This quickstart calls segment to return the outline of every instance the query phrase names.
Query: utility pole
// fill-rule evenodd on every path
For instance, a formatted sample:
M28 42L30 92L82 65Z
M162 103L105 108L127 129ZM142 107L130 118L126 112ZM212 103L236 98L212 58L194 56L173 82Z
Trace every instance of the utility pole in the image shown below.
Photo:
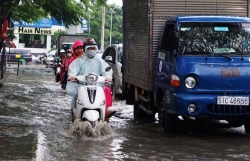
M112 42L112 14L114 10L116 7L113 7L111 10L111 17L110 30L110 46Z
M101 45L100 50L104 50L104 33L105 19L105 8L103 5L102 10L102 20L101 33Z

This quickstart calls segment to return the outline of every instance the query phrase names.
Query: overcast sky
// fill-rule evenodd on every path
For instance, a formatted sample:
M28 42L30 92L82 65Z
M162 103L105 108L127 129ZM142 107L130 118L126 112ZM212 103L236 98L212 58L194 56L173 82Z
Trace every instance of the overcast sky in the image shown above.
M119 6L122 6L122 0L108 0L108 2L107 0L108 4L113 4L114 3Z

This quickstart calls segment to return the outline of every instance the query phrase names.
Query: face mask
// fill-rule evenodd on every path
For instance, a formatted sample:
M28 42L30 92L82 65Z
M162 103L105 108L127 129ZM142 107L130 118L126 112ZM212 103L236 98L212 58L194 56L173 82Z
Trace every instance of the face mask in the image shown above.
M71 53L67 53L67 56L70 57L73 55Z
M93 58L96 54L96 51L94 50L88 50L87 49L86 54L89 58Z

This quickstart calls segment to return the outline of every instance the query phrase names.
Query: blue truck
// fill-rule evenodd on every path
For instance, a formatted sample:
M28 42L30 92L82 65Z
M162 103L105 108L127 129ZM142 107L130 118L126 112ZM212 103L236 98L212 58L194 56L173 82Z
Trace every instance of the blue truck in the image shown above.
M178 123L181 120L187 121L192 120L202 122L202 120L224 120L228 127L239 127L244 125L246 134L250 133L250 107L249 103L250 91L250 18L248 18L248 1L244 1L240 4L235 1L228 3L221 1L221 3L207 2L201 0L196 2L179 3L168 0L163 1L157 0L148 1L146 0L123 0L123 9L124 36L123 45L123 96L128 104L134 105L134 118L158 118L160 127L167 133L176 132ZM220 9L221 4L225 6Z

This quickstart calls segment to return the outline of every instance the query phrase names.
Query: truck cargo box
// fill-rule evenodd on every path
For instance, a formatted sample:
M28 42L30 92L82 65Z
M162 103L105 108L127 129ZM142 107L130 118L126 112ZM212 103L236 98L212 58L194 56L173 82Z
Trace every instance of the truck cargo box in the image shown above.
M87 35L82 35L66 34L60 34L59 36L58 34L57 47L57 53L59 53L61 49L64 49L66 52L67 48L71 48L76 40L80 40L84 42L87 38Z

